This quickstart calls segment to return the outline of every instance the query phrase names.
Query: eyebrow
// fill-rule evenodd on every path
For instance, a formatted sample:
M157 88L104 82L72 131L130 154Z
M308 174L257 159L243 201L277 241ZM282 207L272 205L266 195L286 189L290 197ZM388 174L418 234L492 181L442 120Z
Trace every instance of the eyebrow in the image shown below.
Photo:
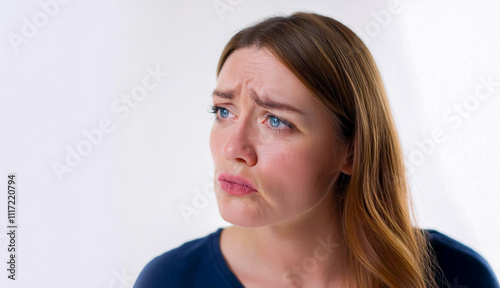
M259 97L255 90L250 89L250 94L252 99L258 106L270 109L281 110L285 110L295 112L300 114L304 114L302 111L292 106L282 103L277 102L270 99L265 95L263 97ZM214 90L212 95L218 97L231 100L235 97L233 91L222 91Z

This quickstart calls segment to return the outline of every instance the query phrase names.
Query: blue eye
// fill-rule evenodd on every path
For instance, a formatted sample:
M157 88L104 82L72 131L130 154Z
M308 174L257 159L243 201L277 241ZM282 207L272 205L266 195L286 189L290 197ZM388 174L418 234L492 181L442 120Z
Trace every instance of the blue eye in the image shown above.
M217 121L221 121L223 119L234 116L229 110L220 106L216 106L214 105L210 107L210 111L208 112L215 114L215 118Z
M289 122L281 118L279 118L271 114L267 114L266 116L268 124L273 130L279 131L285 129L293 129L294 125Z
M221 118L225 118L229 116L229 111L227 109L220 107L219 109L219 113Z
M282 122L279 118L272 116L270 117L269 118L269 122L270 126L275 128L279 127Z

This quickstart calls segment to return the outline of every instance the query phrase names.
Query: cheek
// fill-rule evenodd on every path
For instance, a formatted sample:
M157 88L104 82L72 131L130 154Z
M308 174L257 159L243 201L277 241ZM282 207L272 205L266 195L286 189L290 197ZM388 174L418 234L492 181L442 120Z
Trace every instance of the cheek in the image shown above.
M277 204L289 206L308 205L324 195L326 191L324 189L328 180L325 170L323 157L317 152L307 142L300 145L296 145L292 146L288 145L276 146L271 149L268 148L261 151L259 160L261 165L260 174L262 180L265 188L271 197L275 200Z

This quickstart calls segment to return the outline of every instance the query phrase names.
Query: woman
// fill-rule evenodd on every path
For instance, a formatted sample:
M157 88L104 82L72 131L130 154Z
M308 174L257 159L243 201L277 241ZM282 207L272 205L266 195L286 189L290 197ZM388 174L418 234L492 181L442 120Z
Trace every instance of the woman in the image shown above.
M402 153L379 72L367 48L353 32L337 21L317 14L297 13L287 17L274 17L240 31L229 41L221 55L217 70L218 81L212 97L215 120L210 138L210 145L215 167L215 192L221 217L234 225L183 245L156 258L148 264L137 280L136 287L441 287L498 287L498 282L485 260L469 248L442 234L413 227Z

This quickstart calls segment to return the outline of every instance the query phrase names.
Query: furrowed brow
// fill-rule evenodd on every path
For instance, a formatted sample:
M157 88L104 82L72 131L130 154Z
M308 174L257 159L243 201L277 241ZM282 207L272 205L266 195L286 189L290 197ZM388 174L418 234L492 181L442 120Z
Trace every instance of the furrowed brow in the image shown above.
M303 114L303 112L296 108L286 104L277 102L270 99L266 96L264 94L264 97L259 97L256 92L252 89L250 89L251 98L258 106L269 109L284 110L295 112L301 114Z
M218 97L226 99L234 99L234 93L231 91L222 91L214 90L212 96L214 97Z

